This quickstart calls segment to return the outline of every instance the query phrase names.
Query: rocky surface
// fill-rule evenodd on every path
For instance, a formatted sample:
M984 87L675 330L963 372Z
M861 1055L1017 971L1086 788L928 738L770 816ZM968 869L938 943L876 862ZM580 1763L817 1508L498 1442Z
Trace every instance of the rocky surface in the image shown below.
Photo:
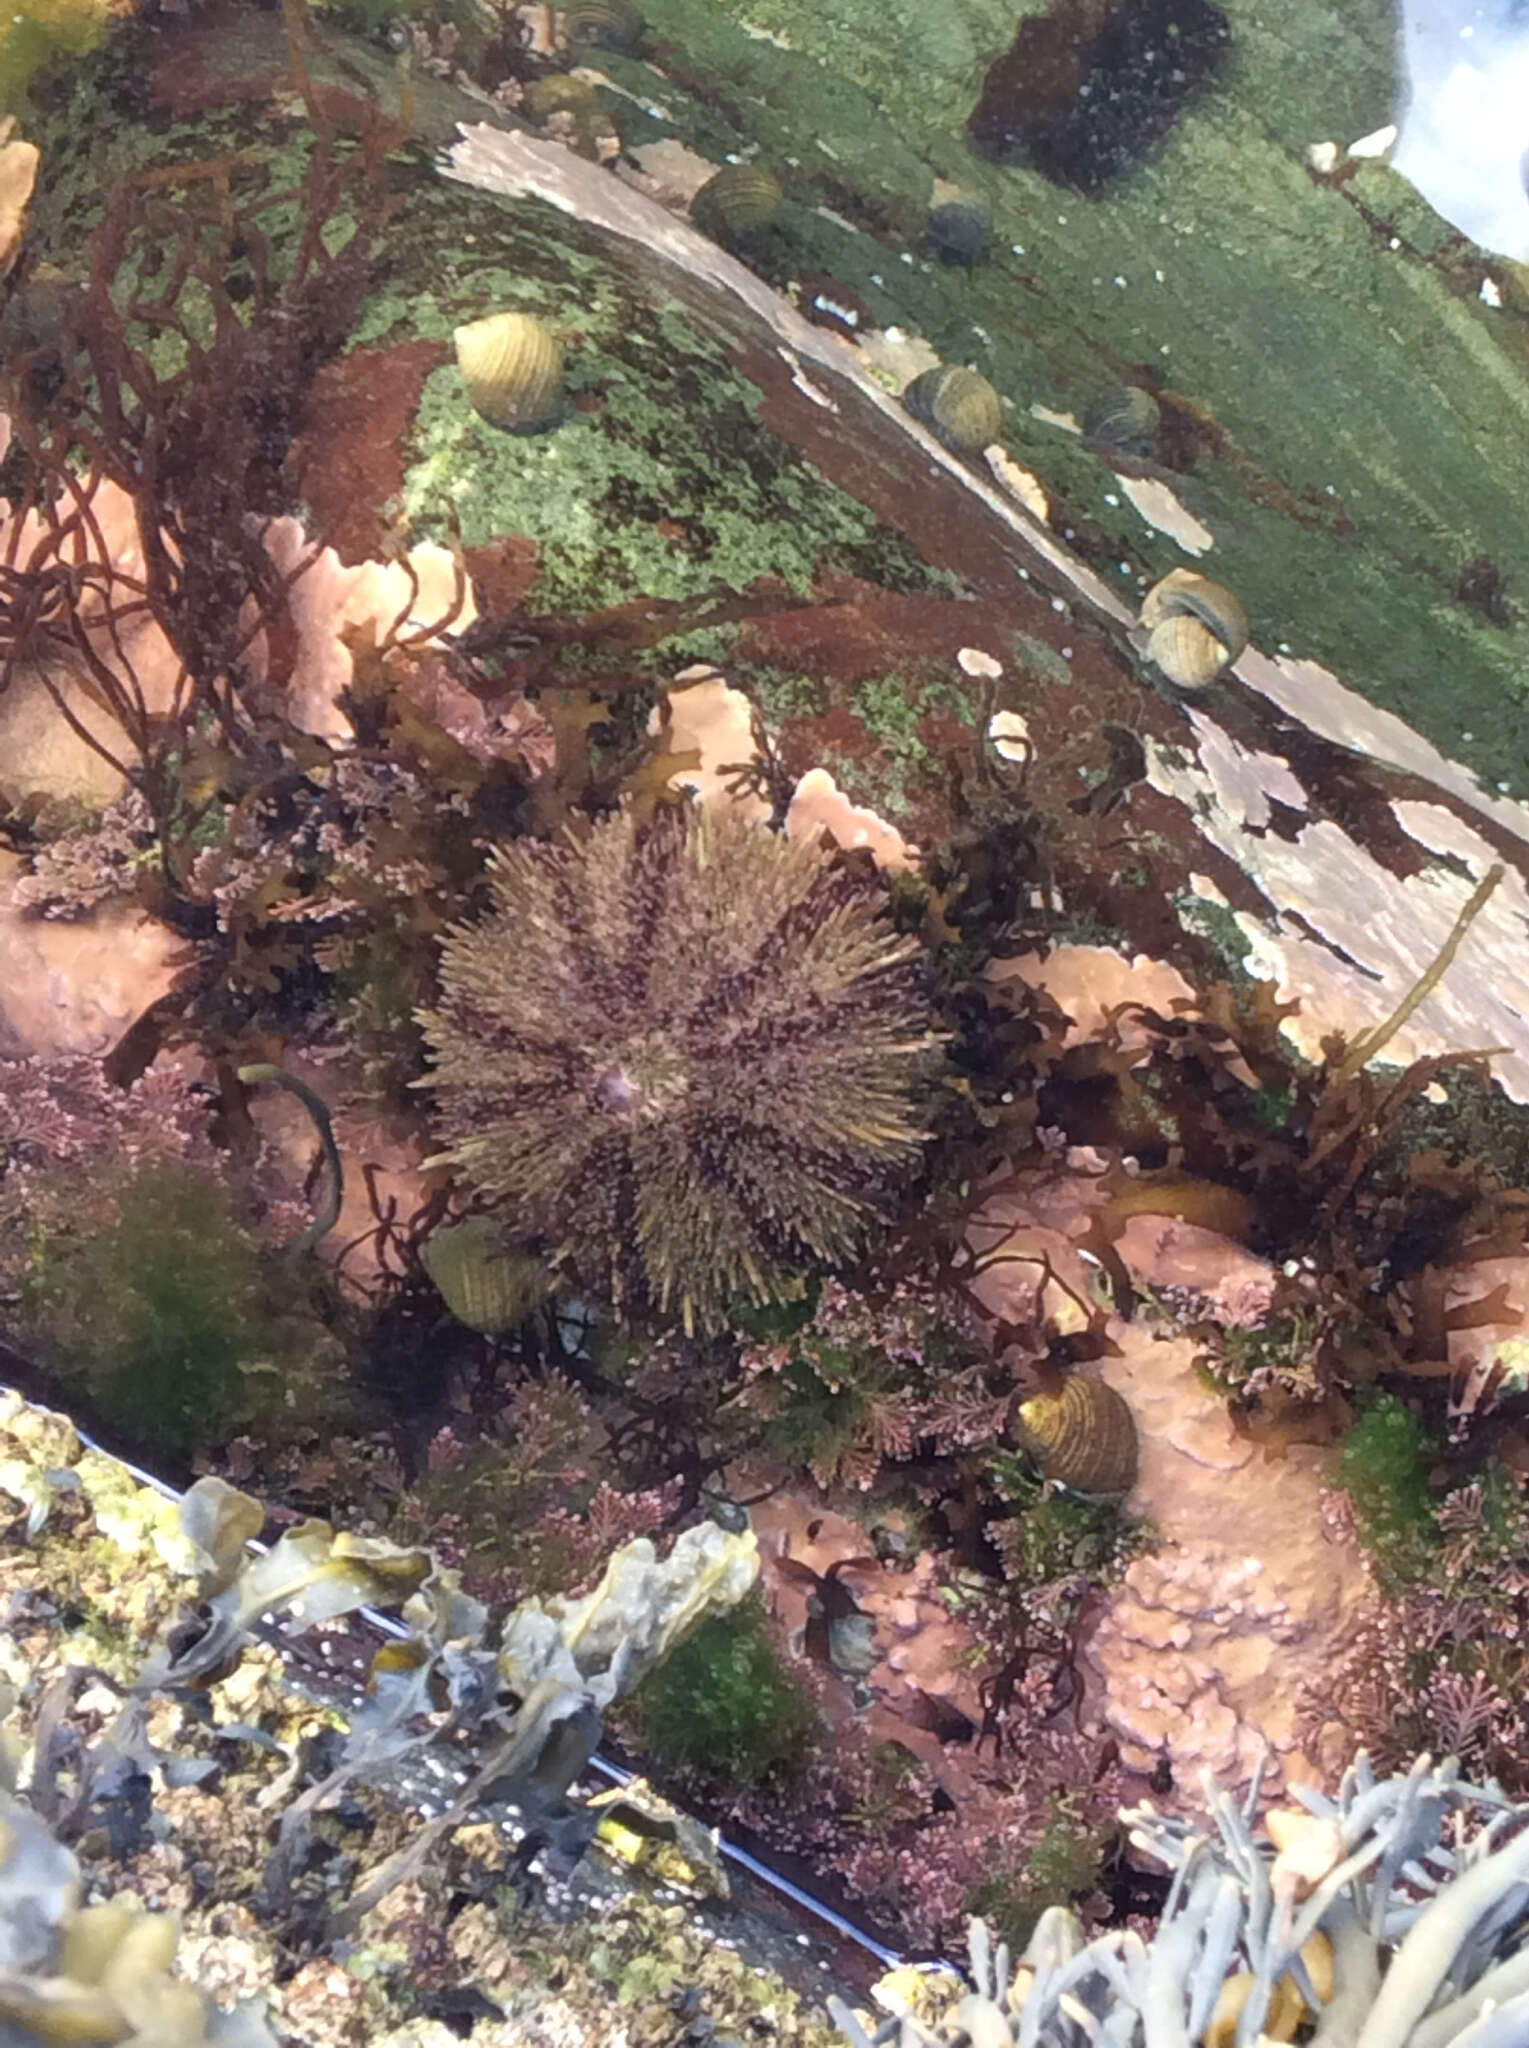
M1121 1354L1103 1362L1102 1375L1131 1402L1141 1436L1141 1471L1128 1507L1154 1523L1159 1545L1132 1561L1085 1636L1085 1653L1101 1678L1103 1719L1120 1741L1123 1762L1146 1773L1163 1757L1191 1790L1205 1766L1229 1783L1244 1784L1267 1750L1287 1780L1321 1781L1334 1760L1305 1756L1295 1739L1294 1704L1301 1682L1319 1683L1371 1588L1358 1546L1329 1536L1319 1511L1323 1488L1331 1483L1330 1453L1294 1445L1275 1463L1233 1430L1223 1398L1208 1390L1196 1370L1194 1342L1128 1325L1113 1332Z

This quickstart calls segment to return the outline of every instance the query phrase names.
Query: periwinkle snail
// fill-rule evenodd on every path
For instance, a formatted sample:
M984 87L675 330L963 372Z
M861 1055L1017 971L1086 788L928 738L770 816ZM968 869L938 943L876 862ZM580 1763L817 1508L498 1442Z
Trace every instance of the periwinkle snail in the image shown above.
M1189 569L1176 569L1150 588L1143 600L1138 620L1147 633L1146 652L1168 680L1180 689L1192 691L1205 688L1240 656L1248 643L1248 620L1243 605L1229 589Z
M691 217L700 229L727 248L768 228L780 210L784 196L780 181L767 167L753 162L724 165L700 188L691 204Z
M533 119L542 121L559 112L580 115L591 114L599 109L600 104L596 88L589 80L567 73L551 73L535 81L526 88L523 103L524 110Z
M1151 393L1139 386L1115 386L1095 396L1083 413L1082 428L1085 439L1107 453L1118 453L1142 459L1152 456L1161 424L1161 409Z
M944 263L969 268L982 262L987 254L991 230L991 213L985 202L971 194L954 193L932 205L926 220L926 235L935 253Z
M635 55L641 50L646 30L645 18L631 0L575 0L562 13L563 26L570 45L595 47L625 55Z
M527 314L508 312L489 316L455 329L454 338L458 361L471 403L478 415L497 428L523 434L535 433L556 424L563 414L563 350L560 341L538 320Z
M1041 1392L1020 1404L1017 1435L1039 1462L1044 1477L1077 1493L1098 1498L1122 1497L1135 1486L1138 1464L1138 1433L1130 1406L1118 1392L1102 1380L1070 1375L1056 1392Z
M906 409L925 424L948 449L962 455L976 455L999 438L1002 428L1002 409L998 392L982 374L960 365L937 365L914 379L902 394Z

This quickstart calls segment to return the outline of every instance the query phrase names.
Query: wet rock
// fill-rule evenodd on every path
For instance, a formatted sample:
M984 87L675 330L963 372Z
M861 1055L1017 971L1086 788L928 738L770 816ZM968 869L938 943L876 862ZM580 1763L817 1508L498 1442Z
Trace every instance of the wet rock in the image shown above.
M1231 39L1228 18L1211 0L1057 0L1046 14L1022 20L1012 47L991 66L967 128L979 150L999 161L1026 161L1054 183L1083 192L1094 192L1140 164L1174 127L1199 89L1219 71Z

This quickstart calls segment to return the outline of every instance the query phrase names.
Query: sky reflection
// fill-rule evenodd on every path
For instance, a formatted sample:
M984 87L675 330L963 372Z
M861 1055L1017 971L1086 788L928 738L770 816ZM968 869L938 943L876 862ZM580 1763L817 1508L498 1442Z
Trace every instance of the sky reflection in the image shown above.
M1522 261L1529 259L1529 0L1403 0L1403 54L1412 91L1392 161L1441 214L1488 250Z

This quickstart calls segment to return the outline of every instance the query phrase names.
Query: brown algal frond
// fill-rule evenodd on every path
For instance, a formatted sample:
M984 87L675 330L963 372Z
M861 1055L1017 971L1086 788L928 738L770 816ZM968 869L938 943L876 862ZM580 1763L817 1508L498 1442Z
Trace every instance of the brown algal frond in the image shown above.
M851 1257L925 1134L912 1090L935 1042L911 962L917 947L889 930L878 884L812 845L789 841L732 812L667 806L644 824L625 811L555 843L519 841L498 850L489 864L494 903L482 922L454 927L444 942L440 1008L421 1015L435 1057L434 1088L447 1157L482 1194L505 1203L516 1228L545 1236L560 1264L625 1307L651 1306L703 1327L719 1327L732 1297L776 1298L795 1269Z

